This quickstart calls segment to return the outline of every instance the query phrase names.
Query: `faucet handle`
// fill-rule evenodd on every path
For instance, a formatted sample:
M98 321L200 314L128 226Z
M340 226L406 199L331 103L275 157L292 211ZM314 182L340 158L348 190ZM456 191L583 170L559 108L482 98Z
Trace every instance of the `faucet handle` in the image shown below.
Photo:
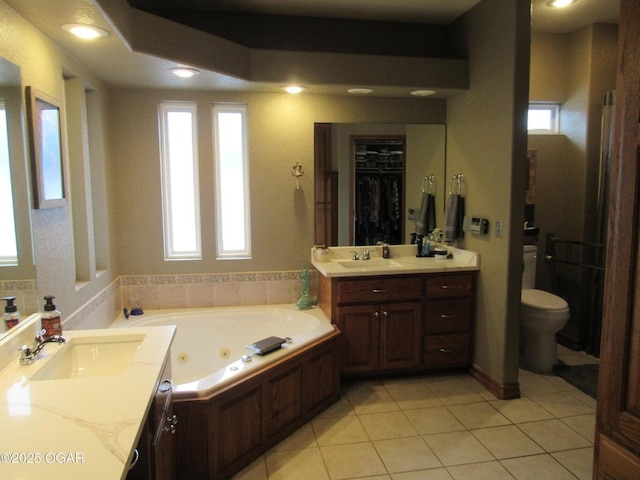
M20 361L20 365L30 365L32 362L33 364L34 356L33 352L30 346L26 345L21 345L23 346L17 350L21 352Z
M39 344L43 343L45 339L46 331L47 330L43 329L36 335L35 340L37 344Z
M366 250L362 252L362 259L365 260L369 260L370 258L370 252L367 250Z
M359 255L358 257L357 251L350 251L353 253L352 260L359 260Z

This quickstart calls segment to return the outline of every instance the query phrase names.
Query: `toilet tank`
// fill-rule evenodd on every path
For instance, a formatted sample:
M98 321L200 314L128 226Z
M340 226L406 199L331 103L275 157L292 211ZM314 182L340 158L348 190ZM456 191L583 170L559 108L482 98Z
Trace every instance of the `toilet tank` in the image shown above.
M522 279L522 289L534 289L535 287L536 264L537 260L537 245L523 245L523 255L524 267Z

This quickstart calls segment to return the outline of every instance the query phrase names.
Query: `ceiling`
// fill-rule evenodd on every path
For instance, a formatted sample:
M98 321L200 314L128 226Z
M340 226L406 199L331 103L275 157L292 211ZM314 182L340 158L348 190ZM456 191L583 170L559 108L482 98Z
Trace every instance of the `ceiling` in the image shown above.
M223 13L232 19L248 18L247 14L264 21L284 20L289 25L300 20L300 25L312 25L308 22L335 22L327 25L339 25L346 20L353 20L374 28L378 25L384 27L381 31L399 26L401 30L418 29L420 24L426 24L437 33L477 4L480 0L351 0L76 0L3 0L10 6L72 56L78 59L108 85L132 88L183 88L212 90L279 91L280 85L248 81L235 76L201 68L201 74L186 81L179 79L168 73L168 69L178 64L175 58L156 53L152 55L132 51L122 32L115 28L116 23L103 12L115 17L105 5L118 5L120 9L130 9L134 6L187 24ZM591 23L617 23L620 0L580 0L569 8L562 10L547 8L545 0L532 0L532 29L538 31L569 33ZM112 33L108 38L89 43L79 42L59 28L63 23L93 23ZM346 85L318 85L313 88L314 93L344 93ZM154 43L170 47L174 39L161 37L163 32L153 32ZM378 96L395 96L399 94L393 87L376 90ZM260 42L273 36L254 30L252 42ZM313 29L298 28L290 33L300 38ZM394 51L391 55L403 55Z

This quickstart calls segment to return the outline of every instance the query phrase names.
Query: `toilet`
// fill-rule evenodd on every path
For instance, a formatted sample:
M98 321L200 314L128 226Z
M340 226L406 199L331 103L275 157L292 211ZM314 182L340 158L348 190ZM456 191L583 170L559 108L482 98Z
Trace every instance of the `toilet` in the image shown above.
M548 292L535 289L535 281L537 250L537 245L524 245L523 250L524 268L522 280L521 305L521 317L524 343L522 351L521 361L524 367L537 372L551 372L553 367L557 362L557 356L556 333L565 326L569 318L569 306L565 300Z

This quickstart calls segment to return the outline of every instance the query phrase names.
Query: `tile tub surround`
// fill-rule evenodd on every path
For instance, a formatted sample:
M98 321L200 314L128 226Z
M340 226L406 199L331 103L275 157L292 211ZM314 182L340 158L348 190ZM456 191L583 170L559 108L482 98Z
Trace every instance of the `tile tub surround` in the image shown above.
M301 294L301 271L290 271L197 274L121 276L123 306L131 308L136 298L143 309L201 308L206 307L267 305L278 304L289 304L297 302ZM311 297L315 295L318 273L309 268Z
M300 478L300 472L310 479L327 480L367 479L384 480L591 480L596 402L559 377L540 375L520 370L523 397L513 400L498 400L467 374L430 375L388 380L358 381L344 385L342 399L280 443L233 478L237 480L272 480Z

